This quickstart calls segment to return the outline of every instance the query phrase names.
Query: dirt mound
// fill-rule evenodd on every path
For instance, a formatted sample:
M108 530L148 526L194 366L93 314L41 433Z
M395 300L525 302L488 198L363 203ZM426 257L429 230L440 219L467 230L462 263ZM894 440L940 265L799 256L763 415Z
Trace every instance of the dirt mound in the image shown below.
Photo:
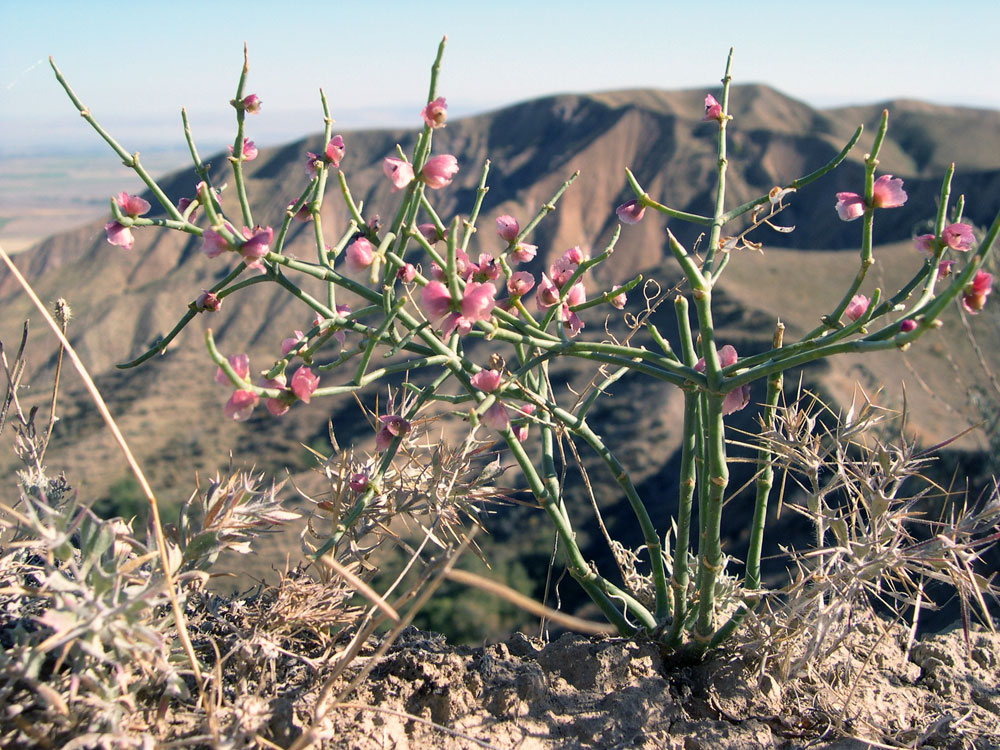
M625 748L703 750L733 748L852 748L883 747L994 748L1000 745L1000 636L981 629L970 630L968 646L961 628L927 638L906 651L907 629L866 619L851 629L849 637L824 659L793 679L783 679L768 670L779 660L762 659L759 650L729 651L697 665L670 663L651 642L593 638L568 633L549 643L519 634L503 642L479 648L450 646L441 635L410 629L380 658L363 684L343 702L333 703L313 729L322 748L522 748ZM324 679L325 668L307 669L298 657L273 651L269 655L256 654L261 673L275 678L243 681L269 687L254 695L243 694L218 716L230 737L263 737L286 748L307 728ZM374 641L343 677L344 684L371 659L377 645Z

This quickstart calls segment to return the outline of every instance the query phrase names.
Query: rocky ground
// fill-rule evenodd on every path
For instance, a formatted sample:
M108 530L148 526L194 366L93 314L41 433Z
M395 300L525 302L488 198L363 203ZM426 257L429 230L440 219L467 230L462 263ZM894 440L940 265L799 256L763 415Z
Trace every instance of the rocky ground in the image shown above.
M217 718L222 735L234 742L229 747L292 747L305 731L322 748L546 748L630 748L702 750L725 748L974 748L978 750L1000 747L1000 635L974 626L966 638L961 627L919 640L907 651L908 629L862 616L850 629L848 637L828 656L787 679L778 674L779 655L756 649L734 649L697 664L672 663L650 642L565 634L549 642L519 634L506 641L478 648L450 646L440 635L409 629L380 657L373 656L378 641L372 641L330 691L333 696L364 666L373 667L358 689L331 701L317 719L313 713L332 660L322 662L264 642L243 649L225 665L236 681ZM182 709L161 716L160 731L174 740L190 736L191 722ZM218 611L223 620L236 614L224 607Z

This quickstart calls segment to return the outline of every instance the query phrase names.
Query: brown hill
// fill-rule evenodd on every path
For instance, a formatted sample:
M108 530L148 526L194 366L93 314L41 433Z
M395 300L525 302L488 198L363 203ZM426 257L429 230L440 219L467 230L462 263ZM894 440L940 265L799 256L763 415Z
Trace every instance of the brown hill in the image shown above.
M200 339L206 325L212 325L224 353L249 352L255 370L269 365L283 337L306 326L311 316L282 293L261 284L228 301L219 315L196 318L166 354L133 371L113 367L141 353L182 315L187 304L228 269L199 252L200 239L149 229L139 231L131 253L106 244L101 221L50 238L17 259L44 299L67 298L75 313L69 335L103 390L119 423L166 501L177 501L188 493L194 472L212 473L229 458L274 472L302 469L308 462L300 444L323 439L330 418L342 443L371 437L371 430L349 399L296 408L277 421L260 410L248 424L227 423L220 410L228 392L212 382L213 370ZM506 212L525 220L577 169L582 174L533 237L542 251L533 271L572 245L600 248L616 226L614 207L628 196L622 171L629 166L649 193L676 208L704 213L709 209L715 160L711 126L700 122L704 92L641 90L543 98L452 123L435 137L435 151L456 153L462 169L451 187L435 195L441 215L469 212L485 158L491 159L490 186L474 250L496 249L492 218ZM861 189L863 156L883 105L819 111L763 85L733 87L729 187L732 206L827 163L862 121L867 133L841 170L795 194L781 222L799 227L792 235L760 234L766 253L736 257L724 279L719 317L723 336L747 353L764 346L779 312L792 338L816 324L855 272L859 225L839 222L833 209L835 191ZM968 195L967 217L982 226L1000 209L1000 113L895 102L879 170L904 178L910 199L904 208L880 214L876 229L878 262L865 289L913 271L920 260L908 245L913 229L933 216L943 166L956 161L955 192ZM961 363L974 361L970 346L954 334L961 329L953 319L944 333L931 336L908 354L835 360L810 372L811 381L845 402L859 378L868 389L885 382L891 403L900 404L899 380L909 376L903 362L921 377L909 388L912 426L930 441L946 438L976 418L959 398L945 398L960 375L966 392L989 381ZM608 432L628 441L622 456L638 468L638 480L662 473L676 447L680 394L666 385L626 378L604 415ZM127 472L74 376L68 375L50 463L67 469L87 496L104 496ZM257 223L277 225L286 205L305 188L304 154L322 150L319 135L278 148L264 149L246 171ZM356 199L364 201L366 215L394 213L396 202L381 171L381 158L413 145L412 132L385 130L345 133L348 153L342 164ZM679 276L667 259L663 217L649 215L639 226L626 227L614 257L594 281L604 286L640 271L670 286ZM8 275L0 275L3 342L12 342L23 317L33 317ZM345 212L332 183L322 213L327 238L337 237L345 226ZM191 195L196 178L189 170L175 173L161 183L172 200ZM287 253L313 258L311 227L293 223ZM37 330L34 341L35 387L45 384L52 351ZM686 244L698 237L688 226L670 223ZM599 335L602 316L594 316L584 334ZM216 156L213 172L220 183L226 159ZM238 215L231 191L222 201L231 215ZM583 370L577 362L565 376L569 381ZM664 314L660 330L671 331L674 323ZM986 352L995 367L996 347Z

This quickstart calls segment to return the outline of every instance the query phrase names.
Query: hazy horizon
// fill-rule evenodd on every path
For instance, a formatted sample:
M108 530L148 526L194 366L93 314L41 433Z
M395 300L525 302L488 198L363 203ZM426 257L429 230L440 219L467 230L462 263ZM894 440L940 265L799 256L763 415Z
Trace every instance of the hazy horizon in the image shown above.
M318 88L324 88L339 129L417 125L436 45L445 32L449 37L438 85L453 117L479 113L545 95L641 88L667 89L718 88L729 46L735 46L734 83L763 83L819 108L909 98L950 105L1000 109L1000 89L993 80L1000 56L991 34L1000 24L1000 2L958 0L946 6L926 0L886 0L876 5L854 0L843 0L835 6L813 4L770 10L728 0L697 8L667 2L622 13L592 0L467 5L448 0L425 0L417 7L393 0L368 4L376 21L368 21L341 4L303 0L285 17L263 0L206 4L177 0L168 11L158 6L123 6L103 0L83 4L60 0L0 4L0 20L9 32L0 50L0 156L101 148L100 140L82 123L52 74L47 58L52 55L74 89L109 131L138 150L183 145L178 111L186 106L198 141L211 147L231 139L232 99L246 41L250 57L249 91L257 93L265 104L249 135L262 145L276 145L321 129ZM840 21L843 33L829 32Z

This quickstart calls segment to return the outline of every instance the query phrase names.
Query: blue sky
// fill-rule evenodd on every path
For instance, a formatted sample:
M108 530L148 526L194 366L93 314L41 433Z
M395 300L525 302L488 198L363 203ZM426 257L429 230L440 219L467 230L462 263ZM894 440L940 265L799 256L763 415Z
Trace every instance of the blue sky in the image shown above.
M445 32L449 38L440 85L453 117L555 92L645 87L706 89L718 83L729 46L735 46L734 80L764 82L813 105L824 106L906 97L1000 109L1000 55L994 36L1000 25L1000 1L986 0L858 2L854 0L784 3L710 1L695 10L689 2L636 3L629 13L611 10L608 3L510 0L501 4L447 1L342 3L301 0L284 7L270 1L139 3L43 0L0 0L0 155L95 142L55 82L46 60L51 54L85 103L127 146L180 145L179 109L187 106L197 135L215 145L225 138L245 39L250 49L250 87L264 102L263 114L254 121L254 136L263 145L289 140L321 128L317 89L324 87L340 129L413 122L425 96L429 69L438 41Z

